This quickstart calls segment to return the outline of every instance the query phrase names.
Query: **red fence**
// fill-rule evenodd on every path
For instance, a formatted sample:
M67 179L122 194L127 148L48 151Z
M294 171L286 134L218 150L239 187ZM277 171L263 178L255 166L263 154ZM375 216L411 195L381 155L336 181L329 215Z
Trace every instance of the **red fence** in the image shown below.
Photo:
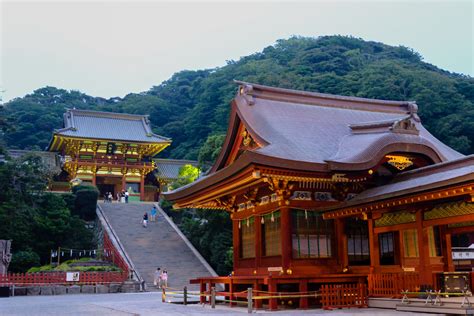
M110 238L105 230L104 233L104 238L103 242L104 254L104 259L107 261L111 262L120 268L126 273L128 274L129 270L128 266L123 258L117 250L110 239Z
M67 272L39 272L37 273L16 273L0 274L0 285L11 285L24 286L29 285L72 284L106 284L116 282L120 283L127 279L128 275L127 272L79 272L79 281L72 282L66 281Z
M367 307L367 289L365 284L360 283L358 284L326 284L322 285L320 289L321 293L321 302L324 309L338 308L345 307Z
M401 291L418 291L420 288L420 284L419 275L416 273L382 273L378 274L369 274L368 281L369 295L379 297L390 297L397 296L401 295Z

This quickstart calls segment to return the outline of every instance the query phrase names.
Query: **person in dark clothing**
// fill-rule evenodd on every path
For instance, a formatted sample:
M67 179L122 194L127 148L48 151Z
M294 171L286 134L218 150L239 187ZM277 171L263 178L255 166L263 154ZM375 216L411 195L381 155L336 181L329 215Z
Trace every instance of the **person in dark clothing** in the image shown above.
M146 211L143 216L143 223L142 223L144 228L148 227L147 226L148 220L148 215Z

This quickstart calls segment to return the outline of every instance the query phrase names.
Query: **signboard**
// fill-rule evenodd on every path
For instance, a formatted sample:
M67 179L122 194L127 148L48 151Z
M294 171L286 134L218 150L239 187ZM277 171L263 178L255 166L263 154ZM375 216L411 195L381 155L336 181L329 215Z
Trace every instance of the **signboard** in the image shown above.
M283 268L281 267L268 267L268 272L279 272L283 271Z
M415 272L415 268L413 267L403 267L403 271L406 272Z
M80 272L67 272L66 275L66 281L69 282L79 282L80 274Z

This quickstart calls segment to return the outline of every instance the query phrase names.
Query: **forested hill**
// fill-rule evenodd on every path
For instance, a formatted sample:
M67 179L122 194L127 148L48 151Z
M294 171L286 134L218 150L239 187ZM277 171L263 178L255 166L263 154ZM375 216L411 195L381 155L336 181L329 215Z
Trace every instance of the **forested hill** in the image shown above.
M229 61L226 66L214 69L194 71L181 71L168 80L146 92L108 99L92 97L76 91L68 91L51 87L41 88L26 96L6 103L7 119L14 127L4 135L7 146L13 148L31 148L44 149L47 145L53 129L62 127L62 114L66 108L88 109L145 114L149 114L156 133L173 139L173 145L162 155L176 158L197 159L199 149L209 136L226 133L230 102L237 90L233 79L280 87L335 94L394 100L416 100L424 124L432 133L448 145L466 154L474 153L474 79L445 71L423 61L420 55L406 47L394 47L349 37L330 36L317 38L304 38L296 37L279 41L273 46L267 47L261 52L242 58L238 61Z

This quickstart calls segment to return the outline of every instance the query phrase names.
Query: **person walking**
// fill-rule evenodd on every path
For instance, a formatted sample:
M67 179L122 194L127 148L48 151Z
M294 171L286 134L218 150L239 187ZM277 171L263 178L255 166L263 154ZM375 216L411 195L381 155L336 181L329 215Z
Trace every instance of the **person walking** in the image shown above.
M161 269L158 267L154 273L154 286L158 288L161 288Z
M145 229L147 227L148 219L148 215L146 211L143 216L143 220L142 224Z
M166 269L164 269L161 275L161 278L162 284L160 285L166 289L168 285L167 280L168 282L168 274Z
M151 215L150 221L154 221L152 222L156 221L156 219L157 211L156 206L153 206L153 207L150 213Z
M129 192L127 191L125 191L125 203L128 203L129 197Z

